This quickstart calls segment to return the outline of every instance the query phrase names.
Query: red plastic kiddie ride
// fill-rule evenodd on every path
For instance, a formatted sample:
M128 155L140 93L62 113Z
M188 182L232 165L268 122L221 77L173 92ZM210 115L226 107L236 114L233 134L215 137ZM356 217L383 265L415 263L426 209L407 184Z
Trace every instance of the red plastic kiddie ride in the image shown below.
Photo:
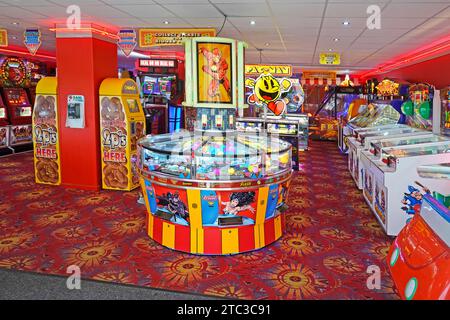
M387 257L387 262L393 279L401 297L408 300L430 299L449 300L450 296L450 210L443 204L429 194L425 194L423 198L421 209L399 234L393 244Z

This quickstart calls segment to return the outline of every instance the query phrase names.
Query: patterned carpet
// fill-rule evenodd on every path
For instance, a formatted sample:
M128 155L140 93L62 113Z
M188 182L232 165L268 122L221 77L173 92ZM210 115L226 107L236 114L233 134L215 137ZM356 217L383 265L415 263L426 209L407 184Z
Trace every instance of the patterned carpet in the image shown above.
M234 256L216 257L193 256L169 250L149 239L145 233L145 207L136 203L137 191L128 193L106 191L94 192L34 185L32 157L31 153L0 158L0 267L49 274L66 275L67 265L80 265L83 278L207 295L245 299L398 299L384 260L391 241L382 231L363 200L361 192L357 190L347 170L345 157L339 153L335 143L312 141L310 150L302 155L303 171L295 175L290 194L289 209L286 216L287 232L280 241L259 251ZM378 265L381 271L381 289L369 290L366 284L368 276L366 270L369 265Z

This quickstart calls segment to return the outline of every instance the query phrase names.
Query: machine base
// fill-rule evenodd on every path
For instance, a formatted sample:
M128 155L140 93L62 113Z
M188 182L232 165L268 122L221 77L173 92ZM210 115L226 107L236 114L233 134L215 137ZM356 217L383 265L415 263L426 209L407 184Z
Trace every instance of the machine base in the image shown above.
M202 255L232 255L257 250L270 244L281 238L285 228L285 218L283 213L279 212L272 218L267 220L260 224L228 227L206 227L193 229L189 226L177 224L147 213L147 232L150 238L162 245L168 248L187 253Z

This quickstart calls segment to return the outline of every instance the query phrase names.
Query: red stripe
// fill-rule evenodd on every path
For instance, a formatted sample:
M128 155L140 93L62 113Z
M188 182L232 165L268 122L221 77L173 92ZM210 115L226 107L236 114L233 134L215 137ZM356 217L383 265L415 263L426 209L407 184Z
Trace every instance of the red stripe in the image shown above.
M179 225L175 225L175 249L181 251L190 252L190 227L188 226Z
M275 230L274 219L271 219L265 223L264 228L265 236L264 234L265 245L267 245L275 241Z
M153 238L156 242L161 243L162 243L163 221L162 219L155 217L154 216L153 229Z
M255 238L254 227L253 225L251 226L247 226L241 227L240 226L238 235L239 239L239 251L242 252L253 250L255 249Z
M221 233L221 229L213 227L209 228L205 228L204 231L204 253L207 254L222 254L222 244Z

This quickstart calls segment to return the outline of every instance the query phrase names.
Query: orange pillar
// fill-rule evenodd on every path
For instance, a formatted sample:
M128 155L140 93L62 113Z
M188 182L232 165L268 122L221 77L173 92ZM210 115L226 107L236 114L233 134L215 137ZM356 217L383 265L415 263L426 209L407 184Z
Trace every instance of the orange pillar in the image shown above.
M99 190L101 186L101 163L99 133L100 128L99 117L99 88L103 79L110 77L117 77L118 62L116 41L110 33L98 34L93 28L84 28L80 30L56 29L56 35L58 92L58 114L60 130L61 180L63 186L92 190ZM83 95L85 102L85 128L70 128L66 126L68 95Z

